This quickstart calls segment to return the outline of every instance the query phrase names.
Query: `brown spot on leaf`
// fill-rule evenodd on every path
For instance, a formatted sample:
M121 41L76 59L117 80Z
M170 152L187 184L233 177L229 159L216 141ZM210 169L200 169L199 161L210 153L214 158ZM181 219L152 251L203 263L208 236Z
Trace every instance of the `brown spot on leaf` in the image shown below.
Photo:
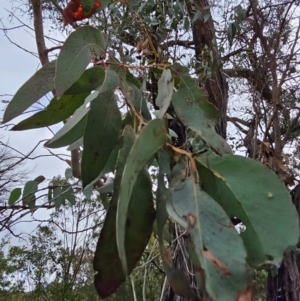
M211 262L224 274L228 276L232 274L231 273L230 271L224 263L222 262L209 251L205 249L203 251L204 256L207 260Z
M252 292L251 287L250 289L249 287L244 290L239 292L236 298L236 301L252 301Z
M196 217L194 215L190 214L186 215L185 216L185 217L187 220L190 226L194 227L194 226L196 223Z

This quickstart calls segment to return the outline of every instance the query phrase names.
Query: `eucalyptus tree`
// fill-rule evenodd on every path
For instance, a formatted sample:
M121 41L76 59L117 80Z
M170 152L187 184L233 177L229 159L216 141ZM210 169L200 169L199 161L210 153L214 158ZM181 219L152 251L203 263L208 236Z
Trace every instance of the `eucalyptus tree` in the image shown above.
M14 125L13 130L24 130L49 126L64 121L64 126L44 145L49 148L68 147L72 155L71 163L72 175L81 181L83 192L89 195L94 191L100 195L107 212L95 252L94 263L96 289L101 299L111 295L133 270L143 254L155 225L162 263L168 284L160 298L166 300L251 300L251 276L248 270L267 264L275 274L286 251L286 260L279 273L289 274L296 265L287 263L295 254L299 236L298 215L286 185L294 185L297 179L284 148L290 143L297 151L298 125L297 90L294 83L297 77L299 18L295 1L252 1L240 4L232 2L219 6L204 0L180 1L72 1L63 11L63 1L33 1L29 4L32 13L39 57L43 66L17 92L4 112L4 122L8 122L21 114L47 93L52 92L53 98L45 109ZM43 13L58 22L70 23L69 34L65 43L47 49L43 32ZM227 121L235 124L242 138L238 143L246 149L248 157L236 155L226 140ZM282 287L297 301L297 287L284 282ZM57 59L49 61L49 51L60 49ZM242 231L238 232L233 225L238 222L243 224ZM96 12L89 21L75 22ZM153 166L156 172L151 182L149 171ZM114 173L113 180L103 181L110 172ZM171 235L171 245L166 245L166 237ZM279 293L275 288L270 299ZM232 100L238 98L238 105ZM240 115L234 114L238 108Z

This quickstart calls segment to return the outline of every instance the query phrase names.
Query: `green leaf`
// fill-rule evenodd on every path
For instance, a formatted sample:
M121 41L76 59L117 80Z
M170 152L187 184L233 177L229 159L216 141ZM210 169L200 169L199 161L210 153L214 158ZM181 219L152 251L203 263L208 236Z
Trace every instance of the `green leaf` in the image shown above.
M164 237L163 236L164 230L164 226L168 218L166 207L166 202L171 196L169 190L165 186L164 179L165 173L168 179L170 179L171 172L170 169L170 159L168 153L165 151L159 151L157 155L159 164L159 172L157 182L158 188L157 186L156 207L156 217L157 231L158 239L160 246L162 246Z
M87 114L90 109L86 107L86 101L81 107L76 110L74 114L70 117L66 123L54 136L54 137L45 143L45 146L51 148L57 148L70 145L78 140L83 137L85 129L87 118Z
M85 99L90 93L82 93L84 94L68 95L64 95L58 100L54 97L44 111L39 112L15 125L12 129L13 131L25 130L44 127L52 125L61 122L65 120L72 115L75 111L77 109L83 104Z
M114 185L114 192L97 245L93 264L94 269L97 273L94 278L95 286L100 297L103 298L107 297L115 291L125 279L120 260L116 240L116 219L117 205L119 197L122 174L131 148L135 138L135 135L130 127L125 127L123 135L124 141L124 145L119 154ZM139 260L149 240L152 230L152 226L155 215L152 198L151 181L148 173L144 170L140 173L134 188L130 201L130 207L128 211L125 233L125 249L128 267L128 272L130 273Z
M155 103L160 109L158 113L158 118L163 118L171 102L174 89L174 81L172 77L172 73L171 73L170 69L164 69L160 78L158 81L158 94Z
M42 175L39 176L34 179L34 180L38 185L44 181L45 179L46 178Z
M36 181L28 181L25 185L23 191L22 199L23 205L28 205L29 208L32 209L35 207L35 199L36 199L34 194L37 190L38 186Z
M172 196L171 201L167 203L167 208L169 215L183 227L189 233L192 243L192 247L197 257L196 267L199 263L204 272L206 290L213 300L231 301L236 300L239 293L247 287L247 278L246 255L242 240L226 214L220 205L213 200L210 196L200 189L199 182L192 177L180 179L176 176L171 185Z
M95 66L84 71L80 78L63 94L66 95L72 95L76 94L89 93L94 90L95 90L100 86L101 86L104 80L105 76L105 71L102 66Z
M117 240L119 255L120 256L124 273L127 274L127 269L126 256L124 242L125 238L126 220L127 212L133 189L139 174L143 170L145 165L166 142L166 131L164 121L160 119L156 119L149 122L142 130L140 134L135 141L129 154L123 173L121 184L122 189L121 189L119 197L117 215Z
M72 170L71 168L66 168L65 173L65 178L68 179L72 178L73 177Z
M189 18L187 17L185 17L183 27L185 30L188 30L190 26Z
M121 83L121 89L128 103L131 103L139 113L140 111L142 115L145 120L151 120L151 115L147 106L146 100L143 96L143 87L138 79L133 76L129 71L125 71L121 68L112 66L112 67L118 75L120 79ZM115 63L119 63L118 59L112 58L111 57L112 62Z
M208 21L210 17L210 13L206 13L205 15L204 13L203 20L204 23Z
M247 252L247 261L252 266L258 266L264 263L270 263L278 266L282 259L283 254L288 248L296 245L299 238L299 222L297 213L291 201L290 193L284 185L272 171L257 161L247 158L238 156L228 155L221 157L211 154L204 157L198 157L196 162L200 177L202 183L205 191L215 199L224 209L230 217L236 217L240 219L246 227L245 231L241 233Z
M228 32L228 37L229 45L232 46L233 40L235 36L237 29L237 28L235 23L231 23L230 25L229 23Z
M75 205L76 201L76 200L72 186L66 183L62 188L62 194L65 199L69 201L71 205Z
M54 202L55 207L58 208L62 205L64 205L65 201L63 196L62 194L63 192L62 187L58 186L61 184L57 181L54 181L53 185L55 186L53 190L53 197L52 202Z
M65 91L74 83L78 80L94 56L101 57L106 49L107 43L107 37L99 30L93 27L88 26L84 26L77 29L69 35L62 48L57 60L56 74L55 79L55 85L57 94L57 98L60 98Z
M232 153L231 149L224 139L215 132L215 125L217 114L217 109L206 100L203 93L196 83L196 81L189 76L188 68L175 64L172 68L174 76L180 77L180 83L177 92L173 94L172 101L176 114L185 125L195 132L204 140L216 151L221 154Z
M198 20L202 20L203 19L202 14L200 11L197 11L192 20L192 24L193 24Z
M86 16L90 14L94 6L95 0L80 0L80 2L83 8L84 14Z
M81 166L83 186L84 187L93 181L99 174L105 166L112 151L118 141L121 129L121 115L119 110L117 104L113 90L98 94L97 98L92 101L88 115L84 137L84 147Z
M107 161L105 166L95 180L85 187L84 192L85 196L88 198L90 198L94 184L100 179L108 173L110 172L114 172L116 165L118 155L119 151L123 144L123 141L121 136L118 142L115 146L110 155ZM90 195L89 193L90 191Z
M53 81L55 73L55 66L56 62L55 60L45 65L32 76L16 93L12 99L9 103L4 113L3 119L3 123L5 123L20 115L22 113L42 97L54 89L54 83Z
M90 102L96 99L102 93L109 91L113 91L117 87L119 83L119 79L117 74L111 69L107 69L105 73L103 84L91 94L86 98L84 103L81 107L77 109L71 118L67 122L61 130L49 141L44 145L51 148L63 147L76 142L82 138L84 133L87 119L87 115L90 109L88 106ZM75 146L71 146L72 149Z
M8 205L11 206L15 204L18 200L20 198L22 189L20 188L16 188L12 190L8 201Z

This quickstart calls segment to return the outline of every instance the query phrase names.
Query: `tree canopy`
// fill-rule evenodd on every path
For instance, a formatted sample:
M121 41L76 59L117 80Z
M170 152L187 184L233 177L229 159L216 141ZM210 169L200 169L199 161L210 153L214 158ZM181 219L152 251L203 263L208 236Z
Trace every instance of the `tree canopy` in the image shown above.
M183 300L247 301L252 299L253 270L268 266L270 287L275 276L286 275L295 281L290 273L294 265L287 260L296 260L299 235L298 155L299 151L298 63L299 50L298 39L300 27L299 8L295 1L254 1L218 3L206 0L166 1L108 1L72 0L67 4L63 1L43 1L31 0L28 13L32 16L38 54L42 67L20 87L8 104L3 116L3 122L7 123L21 115L49 93L52 98L47 106L12 126L11 131L22 131L45 127L63 122L62 127L44 145L48 149L67 148L72 156L64 178L55 178L48 184L48 195L43 202L58 208L81 203L78 193L106 210L97 245L93 251L94 285L99 296L104 299L114 293L132 272L149 250L151 239L157 239L163 272L169 285L162 284L161 300L176 300L175 294ZM9 200L12 209L20 201L27 210L37 210L41 204L37 200L39 185L45 179L41 176L12 191ZM69 33L66 40L51 47L46 46L44 28L46 18L59 30ZM299 293L289 281L283 281L283 286L269 291L269 301L280 293L292 295L291 300L298 300ZM49 55L56 50L55 58Z

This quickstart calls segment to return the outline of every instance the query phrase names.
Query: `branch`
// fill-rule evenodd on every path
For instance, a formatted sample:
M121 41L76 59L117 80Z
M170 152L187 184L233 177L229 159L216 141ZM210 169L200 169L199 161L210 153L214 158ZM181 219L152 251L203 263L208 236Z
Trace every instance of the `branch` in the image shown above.
M15 205L9 206L5 204L3 206L1 203L0 207L0 211L7 210L15 210L19 209L24 210L32 210L32 208L29 208L28 205ZM46 209L51 209L55 207L55 205L41 205L39 206L35 206L34 209L35 210L43 208Z
M43 65L47 64L49 61L48 54L45 42L44 35L43 26L42 9L42 5L41 0L31 0L33 12L34 24L35 33L38 52L41 63Z

